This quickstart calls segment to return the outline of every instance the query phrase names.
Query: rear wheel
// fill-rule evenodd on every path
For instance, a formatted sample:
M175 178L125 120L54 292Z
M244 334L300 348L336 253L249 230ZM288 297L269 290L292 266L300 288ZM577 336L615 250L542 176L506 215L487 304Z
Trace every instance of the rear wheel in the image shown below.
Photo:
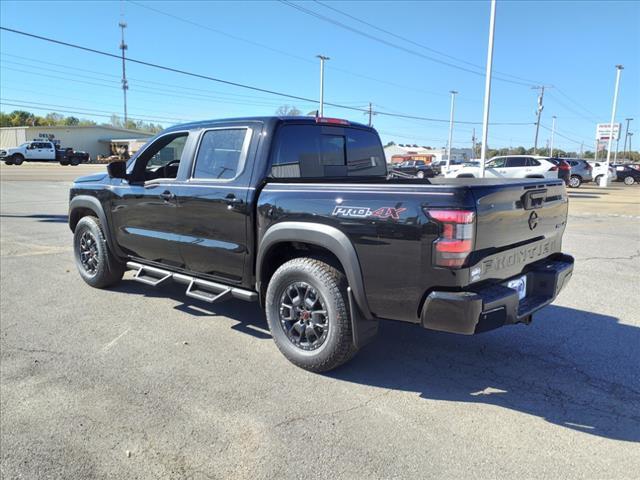
M636 182L635 181L634 177L630 176L626 176L624 179L624 183L627 185L632 185Z
M594 181L596 184L600 184L600 180L602 179L603 175L599 175L595 177Z
M266 295L266 316L274 341L281 352L290 361L301 368L314 372L322 372L334 369L351 359L357 351L353 344L350 316L348 309L347 286L346 279L343 273L323 261L312 258L297 258L283 264L274 274L269 283Z
M125 269L124 264L114 257L108 247L102 226L97 218L92 216L85 216L77 223L74 233L74 250L76 265L81 276L86 283L96 288L103 288L113 285L122 279Z
M69 161L67 160L61 160L60 163L60 165L64 166L68 166L69 165Z
M582 180L579 176L575 175L570 176L569 185L572 188L577 188L581 186Z
M416 175L417 177L418 178L423 179L425 177L425 173L422 171L418 171Z
M13 164L17 165L21 165L24 161L24 156L20 154L15 154L10 157Z
M80 160L79 157L74 157L76 156L72 157L71 156L70 162L69 160L70 165L74 166L78 166L80 164Z
M8 158L8 159L5 160L5 164L8 165L13 165L13 161L12 160Z

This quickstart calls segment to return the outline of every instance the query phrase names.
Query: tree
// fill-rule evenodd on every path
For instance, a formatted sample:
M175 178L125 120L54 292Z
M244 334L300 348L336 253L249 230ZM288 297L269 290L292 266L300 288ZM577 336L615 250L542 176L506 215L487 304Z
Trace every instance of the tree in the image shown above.
M390 142L386 142L388 143L384 145L384 148L391 146L393 146L397 144L393 141L388 141Z
M64 118L63 124L66 126L78 126L80 122L80 121L78 118L71 116Z
M275 114L278 116L297 116L301 115L301 111L297 108L294 106L286 105L282 105L276 110Z

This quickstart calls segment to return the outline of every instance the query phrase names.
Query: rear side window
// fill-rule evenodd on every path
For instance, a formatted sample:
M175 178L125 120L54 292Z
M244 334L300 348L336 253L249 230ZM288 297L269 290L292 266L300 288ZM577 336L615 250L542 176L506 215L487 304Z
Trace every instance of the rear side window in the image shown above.
M235 129L223 129L207 131L203 134L198 152L192 177L199 179L217 179L226 180L235 178L240 171L242 167L241 163L244 144L247 133L247 129L243 128Z
M533 158L528 158L527 166L540 166L540 162L537 160Z
M507 167L523 167L527 165L527 160L529 160L525 157L509 157L507 161Z
M285 125L279 129L273 154L271 176L277 178L298 178L359 176L386 176L386 167L385 158L377 135L373 132L352 128L330 127L311 125Z

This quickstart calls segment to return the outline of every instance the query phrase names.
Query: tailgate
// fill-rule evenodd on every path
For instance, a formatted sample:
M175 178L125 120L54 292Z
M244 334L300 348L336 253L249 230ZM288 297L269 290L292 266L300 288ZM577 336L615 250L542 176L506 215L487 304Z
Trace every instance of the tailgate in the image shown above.
M507 278L510 274L520 272L525 265L560 251L562 235L566 225L568 202L565 186L562 181L537 179L489 185L470 185L477 209L474 251L470 259L471 267L483 263L481 271L471 268L471 281L489 278Z

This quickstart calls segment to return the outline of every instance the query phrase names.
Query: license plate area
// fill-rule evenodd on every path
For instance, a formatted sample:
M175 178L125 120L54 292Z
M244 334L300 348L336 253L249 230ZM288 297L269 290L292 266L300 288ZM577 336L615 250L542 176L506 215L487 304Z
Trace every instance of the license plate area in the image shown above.
M523 300L526 296L527 290L527 279L526 275L524 275L511 280L506 282L506 287L515 290L518 294L519 300Z

